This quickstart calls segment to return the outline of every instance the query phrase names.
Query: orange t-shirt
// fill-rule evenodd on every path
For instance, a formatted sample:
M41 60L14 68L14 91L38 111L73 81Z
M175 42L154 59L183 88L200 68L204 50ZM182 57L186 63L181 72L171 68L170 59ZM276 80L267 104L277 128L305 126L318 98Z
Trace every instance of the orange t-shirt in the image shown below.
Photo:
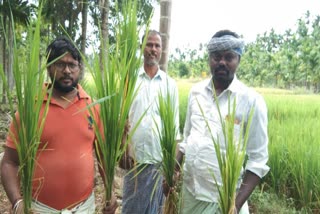
M79 93L72 103L65 109L58 105L54 99L51 100L39 147L37 154L33 183L33 197L38 201L58 210L73 207L88 198L93 191L94 181L94 145L95 135L93 121L88 110L82 111L76 114L75 113L84 108L92 100L78 84ZM6 145L11 148L16 148L15 144L8 134ZM98 108L95 108L95 119L99 124ZM10 127L11 132L15 130L12 123Z

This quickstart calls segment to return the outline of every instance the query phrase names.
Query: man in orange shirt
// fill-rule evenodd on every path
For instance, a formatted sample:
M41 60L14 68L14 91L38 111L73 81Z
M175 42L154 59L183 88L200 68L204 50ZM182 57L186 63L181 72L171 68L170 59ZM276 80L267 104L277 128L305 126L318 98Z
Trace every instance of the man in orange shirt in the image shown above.
M41 142L38 149L32 187L33 195L32 211L36 213L91 213L95 213L95 200L93 191L94 185L94 166L95 132L93 126L93 119L100 125L98 107L93 109L94 115L91 115L88 110L77 113L80 109L84 109L91 100L89 96L78 83L81 76L81 55L75 46L67 39L63 37L57 39L50 44L47 49L48 61L48 74L54 83L52 88L52 97L50 101L49 109L41 138ZM23 203L19 183L18 170L20 165L15 143L12 138L8 135L5 151L1 167L2 182L8 197L14 208L13 213L23 213ZM117 207L116 200L114 196L109 205L102 210L104 214L114 213ZM13 123L10 127L10 133L16 133ZM42 108L49 99L45 98Z

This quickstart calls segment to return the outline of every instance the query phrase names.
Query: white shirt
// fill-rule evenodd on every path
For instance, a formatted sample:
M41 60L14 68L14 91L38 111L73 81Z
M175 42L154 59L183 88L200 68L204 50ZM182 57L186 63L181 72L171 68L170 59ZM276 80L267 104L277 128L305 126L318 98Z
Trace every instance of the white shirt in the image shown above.
M169 90L169 94L173 97L176 111L176 115L175 119L177 134L177 140L179 137L179 110L178 89L175 80L171 78L162 70L158 69L157 74L151 79L145 72L143 68L140 68L139 74L136 85L137 94L130 109L129 120L132 130L138 125L132 137L130 155L139 163L146 163L151 164L158 163L162 161L161 145L160 145L156 123L161 130L161 120L158 108L158 97L160 91L164 97L167 93L167 89ZM141 117L142 121L138 124Z
M211 79L200 82L193 87L190 92L188 102L188 106L184 131L184 139L180 146L180 150L185 154L184 175L184 183L189 191L199 200L211 202L217 202L219 197L214 179L212 174L213 172L217 179L218 185L222 184L220 176L219 167L216 156L214 146L209 130L199 107L199 103L211 130L212 136L219 138L219 143L221 147L222 153L226 152L224 144L225 144L220 120L215 100L213 94L214 94L212 81ZM231 103L235 98L236 106L236 117L237 125L235 122L234 133L235 137L239 139L240 128L243 118L245 127L246 126L251 108L254 109L246 150L248 157L245 168L260 177L265 176L270 169L266 164L268 159L267 108L263 97L243 84L235 77L229 87L218 96L218 100L222 117L225 119L228 115L228 100L229 94ZM238 188L241 183L241 176L238 181ZM242 170L241 175L245 172Z

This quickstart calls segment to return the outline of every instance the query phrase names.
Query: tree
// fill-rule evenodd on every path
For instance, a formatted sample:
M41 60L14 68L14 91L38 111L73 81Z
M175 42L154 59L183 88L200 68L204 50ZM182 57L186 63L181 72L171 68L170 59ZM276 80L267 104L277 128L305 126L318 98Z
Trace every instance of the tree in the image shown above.
M109 37L108 30L108 25L109 7L109 0L99 0L99 5L101 17L101 26L100 24L101 29L100 48L100 61L103 57L107 57L108 38Z
M56 37L67 34L73 41L75 41L77 33L79 30L79 26L81 26L79 23L79 15L82 10L83 5L83 0L71 0L67 1L63 0L49 0L51 1L44 0L40 0L40 3L44 3L43 8L43 16L46 21L50 24L50 28L48 34Z
M3 57L3 69L7 77L9 89L11 91L14 85L13 74L12 68L13 70L13 53L14 39L13 41L15 26L19 24L26 26L29 22L29 18L32 11L35 6L27 3L29 2L25 0L2 0L0 3L0 13L2 17L3 24L3 28L1 32L2 46L1 54ZM3 93L2 102L6 104L5 91L5 87L1 87L3 88Z
M87 33L87 23L88 7L88 0L83 0L82 5L82 13L81 11L82 17L82 25L81 23L82 29L82 33L80 37L80 49L84 56L85 54L86 45Z
M103 1L105 0L90 0L89 3L89 12L93 20L94 32L97 36L96 40L100 42L100 33L99 31L102 26L101 27L102 16L101 11L102 13L101 7L103 2L108 3L108 14L109 12L108 19L106 28L108 31L108 39L110 44L114 44L115 42L114 33L115 31L114 27L116 24L116 18L119 14L118 15L118 11L122 12L123 3L124 5L124 0L109 0L106 2ZM157 2L160 0L139 0L138 5L137 17L139 26L143 26L144 24L149 22L149 20L151 17L154 6L153 6L155 2ZM116 2L119 8L117 10L116 6ZM99 5L99 7L96 6Z
M160 61L160 67L163 71L167 71L169 54L169 46L170 34L171 16L172 0L160 0L160 32L162 40L162 53Z

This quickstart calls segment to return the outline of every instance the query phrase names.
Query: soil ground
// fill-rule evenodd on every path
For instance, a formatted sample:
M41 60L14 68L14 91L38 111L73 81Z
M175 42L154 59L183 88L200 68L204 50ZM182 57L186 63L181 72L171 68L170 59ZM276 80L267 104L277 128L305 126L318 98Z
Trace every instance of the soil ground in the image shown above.
M1 105L0 112L0 158L1 160L1 155L3 151L3 148L10 119L8 112L8 110L5 110ZM95 193L97 210L96 213L101 213L102 205L104 201L104 199L103 190L104 190L102 181L99 175L99 173L97 173L95 177ZM122 191L121 186L122 188L122 180L124 173L124 171L117 167L116 172L116 176L114 185L115 187L115 193L118 199L119 208L118 208L116 213L121 213L121 207ZM11 212L11 205L6 195L0 180L0 214L10 214Z

